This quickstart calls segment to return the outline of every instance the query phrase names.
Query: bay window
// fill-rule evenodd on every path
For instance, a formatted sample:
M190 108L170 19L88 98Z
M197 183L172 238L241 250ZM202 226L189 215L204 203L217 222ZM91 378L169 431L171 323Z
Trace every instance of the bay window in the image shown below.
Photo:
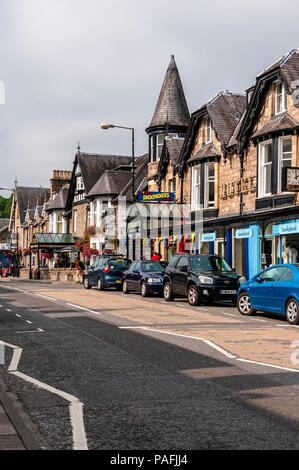
M291 137L282 137L279 139L278 152L279 163L278 168L278 192L279 194L282 190L282 186L283 168L292 166L292 141Z
M205 166L205 197L204 206L205 208L214 207L215 203L215 168L214 163L206 163Z
M264 143L260 144L259 149L259 197L267 196L272 194L272 173L273 153L273 149L272 140L271 140Z
M201 174L200 176L201 170L201 165L199 165L192 167L191 184L192 182L191 201L191 206L192 210L199 210L200 208L200 182Z

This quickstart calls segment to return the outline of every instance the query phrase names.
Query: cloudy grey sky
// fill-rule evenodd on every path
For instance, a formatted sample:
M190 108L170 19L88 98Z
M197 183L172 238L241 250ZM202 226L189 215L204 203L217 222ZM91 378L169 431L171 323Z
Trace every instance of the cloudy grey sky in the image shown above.
M183 0L0 0L0 81L5 82L6 102L0 108L0 187L12 187L16 175L19 185L47 186L53 169L71 169L78 139L82 150L88 152L130 154L130 134L120 130L100 131L99 124L107 121L136 128L136 154L147 152L147 140L144 130L150 122L170 57L174 53L191 113L219 90L242 92L253 83L257 74L285 53L299 46L298 30L299 0Z

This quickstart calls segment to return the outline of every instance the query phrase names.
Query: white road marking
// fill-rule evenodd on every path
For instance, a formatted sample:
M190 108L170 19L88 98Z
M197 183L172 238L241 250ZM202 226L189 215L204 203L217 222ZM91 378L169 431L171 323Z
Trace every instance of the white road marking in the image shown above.
M38 329L34 330L27 330L15 331L16 334L25 333L37 333L44 332L44 330Z
M32 322L28 320L26 320L27 323L32 324Z
M81 306L76 305L69 303L66 304L72 307L76 307L75 308L90 312L97 315L101 315L101 313L97 312Z
M299 369L288 368L283 366L279 366L274 364L266 363L250 360L245 358L241 358L237 356L230 353L211 341L203 338L186 335L158 330L147 327L135 327L144 330L151 331L163 334L177 336L192 339L198 340L203 342L227 357L242 362L251 363L257 365L274 368L286 371L299 373ZM118 328L124 328L123 326Z
M43 298L44 298L51 301L56 302L56 299L50 297L40 294L35 294L35 295L40 297Z
M235 314L225 313L227 312L222 312L223 315L235 317L236 315Z
M7 308L6 310L10 312L11 312L11 310Z
M8 372L23 380L32 384L39 388L59 396L69 402L69 410L72 429L73 437L73 450L88 450L87 439L84 425L83 412L83 403L76 397L31 377L18 371L17 369L22 353L22 349L17 346L4 342L0 340L0 343L8 347L13 349L13 356L10 364L8 368Z

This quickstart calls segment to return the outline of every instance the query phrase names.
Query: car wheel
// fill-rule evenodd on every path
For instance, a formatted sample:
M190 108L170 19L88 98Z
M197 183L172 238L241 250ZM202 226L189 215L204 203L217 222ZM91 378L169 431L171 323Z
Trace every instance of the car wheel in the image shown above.
M103 290L103 285L102 280L99 276L97 284L97 288L99 291Z
M148 292L147 287L145 282L142 282L141 287L141 294L143 297L147 297L148 296Z
M287 302L286 309L286 313L287 321L292 325L297 325L299 322L299 309L298 302L293 298L292 298Z
M84 283L83 284L85 289L91 289L91 287L89 283L87 276L84 280Z
M255 313L255 310L251 308L250 300L248 295L247 292L244 292L240 294L237 300L237 307L239 311L242 315L247 315L247 316L251 315Z
M188 294L187 292L188 301L191 306L195 306L198 305L199 301L199 293L197 287L194 285L196 284L191 284L188 288Z
M122 286L122 290L124 294L128 294L130 292L127 285L127 281L125 279Z
M163 287L163 295L165 300L168 301L172 301L174 297L172 292L171 285L169 281L166 281Z

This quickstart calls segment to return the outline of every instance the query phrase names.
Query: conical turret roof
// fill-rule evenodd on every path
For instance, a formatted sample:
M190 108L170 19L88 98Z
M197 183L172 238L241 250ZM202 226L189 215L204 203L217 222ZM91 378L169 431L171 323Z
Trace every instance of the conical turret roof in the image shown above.
M149 127L162 126L168 125L181 126L188 126L190 119L190 115L180 77L175 61L174 56L172 55L164 80L153 117Z

